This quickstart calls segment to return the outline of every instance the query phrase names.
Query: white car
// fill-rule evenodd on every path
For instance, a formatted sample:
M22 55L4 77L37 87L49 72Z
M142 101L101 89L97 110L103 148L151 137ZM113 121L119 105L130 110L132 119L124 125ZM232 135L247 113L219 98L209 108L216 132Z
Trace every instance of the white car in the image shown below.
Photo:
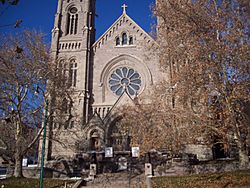
M7 175L7 168L4 167L0 167L0 181L2 179L6 179Z
M5 175L0 175L0 180L6 179L7 177L6 173Z

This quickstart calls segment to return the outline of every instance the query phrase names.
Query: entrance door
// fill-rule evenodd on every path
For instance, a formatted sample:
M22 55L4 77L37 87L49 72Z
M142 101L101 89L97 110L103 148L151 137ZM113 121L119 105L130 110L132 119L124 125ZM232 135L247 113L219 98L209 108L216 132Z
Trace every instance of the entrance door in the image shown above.
M100 146L101 148L100 143L100 135L96 132L95 132L91 135L90 142L90 148L92 151L96 151L100 150Z

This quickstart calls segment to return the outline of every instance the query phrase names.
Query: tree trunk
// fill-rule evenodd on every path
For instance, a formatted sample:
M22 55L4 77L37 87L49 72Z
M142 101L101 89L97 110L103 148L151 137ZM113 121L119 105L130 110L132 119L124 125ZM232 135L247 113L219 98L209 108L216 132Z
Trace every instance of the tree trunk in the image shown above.
M240 139L237 143L239 151L239 159L240 169L246 169L248 167L249 163L249 159L248 155L247 150L244 144Z
M14 177L23 177L22 168L22 162L23 158L22 149L22 140L20 135L19 132L17 132L18 134L16 136L16 143L15 158L15 164Z
M247 153L246 150L239 150L239 158L240 168L243 169L247 169L247 168L249 165L249 158Z
M23 177L22 168L22 161L23 157L17 153L15 155L15 164L14 177Z

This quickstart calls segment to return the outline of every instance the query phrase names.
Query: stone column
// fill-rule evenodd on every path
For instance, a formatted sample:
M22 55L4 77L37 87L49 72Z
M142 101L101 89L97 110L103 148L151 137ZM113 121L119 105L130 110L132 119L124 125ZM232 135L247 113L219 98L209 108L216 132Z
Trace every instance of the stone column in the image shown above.
M152 174L152 164L148 163L145 163L145 170L146 184L147 188L152 188L151 178L153 177Z
M96 175L97 168L96 164L90 164L90 170L89 177L91 180L95 180L94 179Z

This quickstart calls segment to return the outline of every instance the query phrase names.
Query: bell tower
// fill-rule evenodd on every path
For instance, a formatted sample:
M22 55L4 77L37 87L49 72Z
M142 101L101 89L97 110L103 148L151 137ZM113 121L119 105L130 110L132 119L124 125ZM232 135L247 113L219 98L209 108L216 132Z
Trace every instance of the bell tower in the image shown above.
M56 156L60 156L71 157L75 155L75 151L71 149L75 144L77 139L81 136L81 130L83 126L88 120L91 113L92 89L92 83L93 57L92 46L95 41L95 0L58 0L58 5L55 17L54 26L52 30L51 57L55 64L59 72L59 76L62 76L63 83L67 88L68 93L67 96L58 96L61 100L63 119L60 118L53 114L53 119L50 123L49 130L47 130L49 139L46 140L45 149L45 162ZM65 143L64 146L58 143L53 141L53 139L58 140L62 143ZM40 146L39 150L41 150L42 143L40 140ZM53 105L53 101L51 101L49 105ZM56 118L61 120L57 122Z
M93 54L91 48L92 45L95 41L95 0L58 0L58 4L57 11L55 18L54 27L52 31L52 44L51 49L52 57L58 64L59 67L66 68L67 77L67 84L73 92L74 96L74 103L73 101L74 108L77 113L76 116L81 119L81 124L87 123L91 108L90 105L92 89L92 86L90 82L92 73L91 73L93 62Z

